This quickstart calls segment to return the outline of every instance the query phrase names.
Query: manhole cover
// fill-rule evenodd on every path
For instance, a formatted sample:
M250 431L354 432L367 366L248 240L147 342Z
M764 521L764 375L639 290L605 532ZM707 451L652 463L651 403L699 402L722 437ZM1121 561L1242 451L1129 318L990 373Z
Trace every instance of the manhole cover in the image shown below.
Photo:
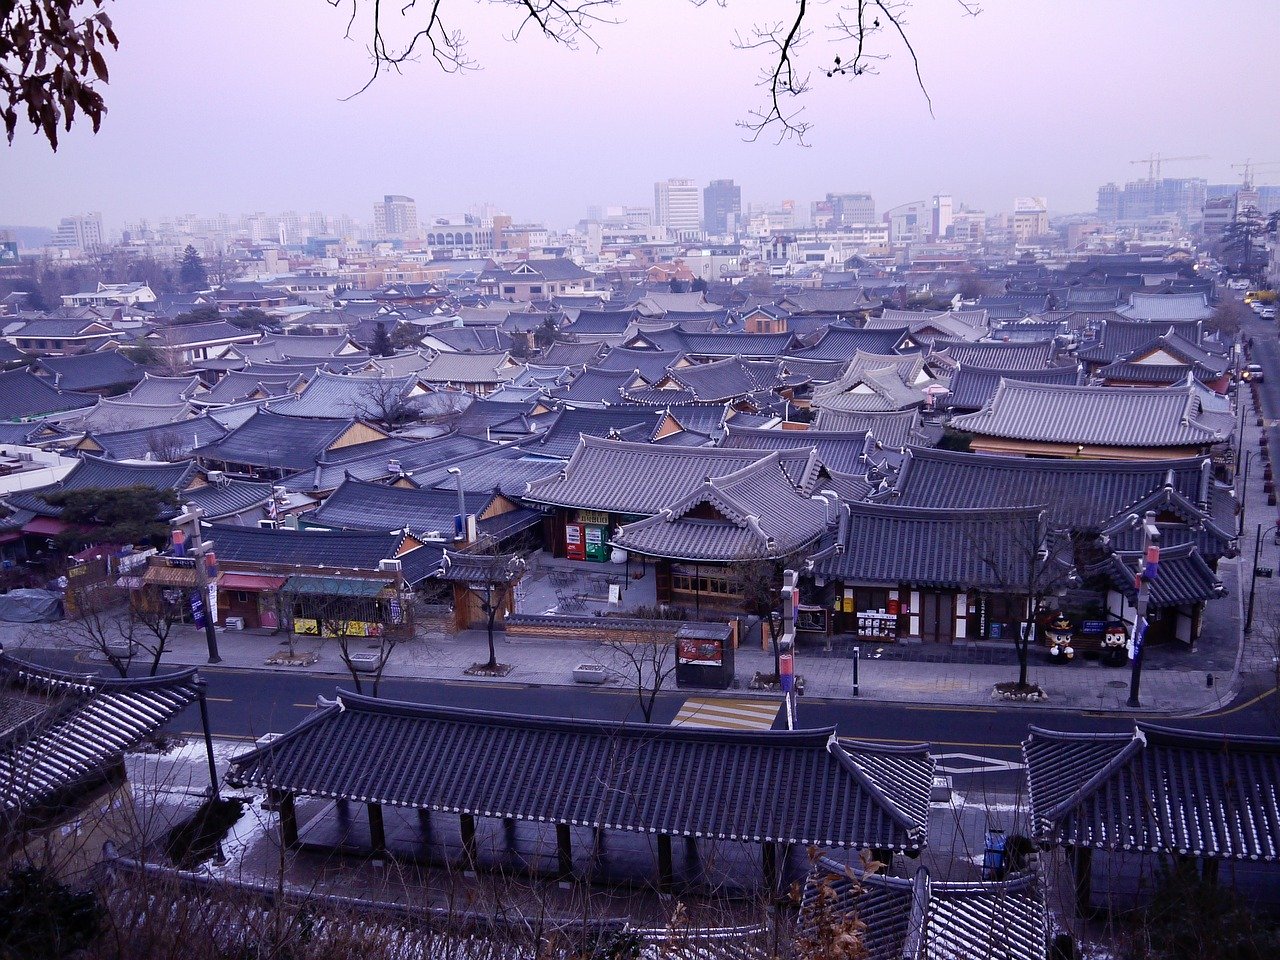
M1113 688L1123 688L1127 685L1125 681L1117 680L1106 681L1106 686Z

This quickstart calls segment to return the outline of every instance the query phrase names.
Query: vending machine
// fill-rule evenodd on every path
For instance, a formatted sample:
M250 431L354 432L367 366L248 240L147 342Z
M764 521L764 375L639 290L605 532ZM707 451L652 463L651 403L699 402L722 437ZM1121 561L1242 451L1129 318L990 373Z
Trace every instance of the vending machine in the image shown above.
M587 559L596 562L606 562L608 558L608 551L607 528L596 525L585 525L585 554Z
M567 523L565 527L565 533L566 555L569 559L582 560L586 558L584 534L584 525L577 523Z

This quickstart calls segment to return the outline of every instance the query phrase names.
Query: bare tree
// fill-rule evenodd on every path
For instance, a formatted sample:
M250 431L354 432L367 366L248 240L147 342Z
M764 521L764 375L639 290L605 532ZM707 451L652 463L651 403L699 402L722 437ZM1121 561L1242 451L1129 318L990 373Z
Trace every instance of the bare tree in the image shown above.
M497 616L509 605L516 585L523 576L526 566L525 559L517 554L496 553L496 543L490 542L472 552L444 551L441 579L459 586L475 601L486 618L489 658L485 665L475 665L482 670L496 672L502 668L497 659L494 637Z
M395 649L414 636L412 598L398 583L374 597L362 596L299 594L286 597L286 608L301 610L301 615L290 625L296 629L298 618L314 623L317 637L336 641L342 661L351 676L356 691L363 694L366 681L373 696L377 697L386 666Z
M812 125L800 117L799 99L810 91L813 68L830 79L875 75L894 50L906 54L916 83L932 111L920 64L908 31L907 0L856 0L830 7L815 0L797 0L790 15L758 23L735 33L734 47L763 57L758 83L764 101L737 124L751 141L768 131L776 134L778 142L790 139L802 144ZM357 94L369 88L384 72L400 72L405 64L427 57L445 73L467 72L480 66L469 54L467 33L454 26L453 14L460 5L437 0L419 5L416 0L385 9L377 0L328 0L332 6L348 11L347 36L365 36L372 66L370 75ZM614 15L621 0L498 0L513 15L508 40L518 40L526 33L535 33L571 51L586 46L599 49L596 30L623 22ZM804 58L816 32L826 39L828 53L809 64ZM953 0L964 15L974 16L982 11L974 0ZM708 0L689 0L694 7L708 6ZM392 39L398 30L406 37L402 40ZM716 0L715 6L726 6L725 0Z
M410 395L406 379L380 376L367 378L359 390L360 398L357 402L358 415L388 429L392 429L421 420L422 411L415 397Z
M50 632L55 639L106 661L119 676L126 677L139 652L148 658L148 676L157 676L162 658L168 649L173 628L182 622L184 613L182 600L159 594L132 593L121 588L106 584L75 592L71 604L71 616L51 627Z
M175 429L166 429L149 434L146 442L148 458L156 461L171 462L187 458L190 448Z
M610 669L634 691L645 723L651 723L657 699L666 684L674 675L678 663L673 624L671 629L638 629L613 634L602 645L609 651Z
M1067 585L1074 571L1072 561L1058 557L1054 549L1070 548L1070 532L1053 527L1047 508L1035 507L991 512L969 524L966 539L991 579L1003 592L1020 596L1025 606L1020 629L1013 638L1019 666L1018 690L1028 688L1029 651L1036 634L1036 619L1047 595Z

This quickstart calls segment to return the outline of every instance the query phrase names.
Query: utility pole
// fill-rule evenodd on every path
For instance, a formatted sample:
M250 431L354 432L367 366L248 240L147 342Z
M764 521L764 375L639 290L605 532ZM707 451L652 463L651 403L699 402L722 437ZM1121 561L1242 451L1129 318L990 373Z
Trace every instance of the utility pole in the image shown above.
M1246 618L1244 628L1245 633L1251 632L1254 614L1254 604L1259 562L1262 545L1262 533L1263 525L1259 523L1256 530L1255 545Z
M798 573L793 570L784 570L782 590L783 633L779 639L779 679L783 694L787 729L794 729L796 716L794 657L796 630L796 609L798 601Z
M195 578L203 612L203 618L208 650L208 664L220 663L215 623L218 611L209 594L209 567L214 562L213 541L203 542L201 532L202 509L192 504L187 504L183 513L173 519L174 531L173 542L176 553L189 552L194 555ZM186 533L184 529L187 525L191 525L190 550L186 549Z
M1144 518L1140 521L1143 529L1143 551L1139 558L1135 578L1137 589L1137 599L1134 628L1130 654L1132 661L1130 691L1127 703L1129 707L1136 708L1141 706L1139 697L1144 639L1147 628L1146 616L1150 591L1150 583L1158 577L1160 531L1156 523L1155 511L1147 511Z

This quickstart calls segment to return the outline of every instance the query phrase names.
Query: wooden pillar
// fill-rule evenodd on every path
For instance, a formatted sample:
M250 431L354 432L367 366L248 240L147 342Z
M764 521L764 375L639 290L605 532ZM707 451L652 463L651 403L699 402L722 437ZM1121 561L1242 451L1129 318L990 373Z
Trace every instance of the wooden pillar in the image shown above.
M464 870L469 873L475 873L477 861L476 836L476 821L473 815L464 813L460 815L460 829L464 858Z
M374 803L368 803L367 807L371 846L375 856L382 856L386 851L386 839L383 813L381 805Z
M762 845L762 862L766 893L771 897L776 894L778 887L778 870L777 845L770 841L764 841Z
M556 824L557 852L557 878L562 882L569 880L573 872L571 839L570 828L568 824Z
M659 875L659 889L665 891L671 888L674 876L673 871L671 837L667 834L657 834L657 844Z
M685 839L685 851L686 861L696 864L699 856L696 836L687 836Z
M1091 903L1092 897L1091 870L1093 849L1088 847L1078 846L1071 848L1070 854L1075 893L1077 915L1086 917L1092 914L1093 910Z
M298 827L295 798L292 792L284 792L276 795L275 800L278 807L280 821L281 839L284 846L288 848L295 848L298 844Z

